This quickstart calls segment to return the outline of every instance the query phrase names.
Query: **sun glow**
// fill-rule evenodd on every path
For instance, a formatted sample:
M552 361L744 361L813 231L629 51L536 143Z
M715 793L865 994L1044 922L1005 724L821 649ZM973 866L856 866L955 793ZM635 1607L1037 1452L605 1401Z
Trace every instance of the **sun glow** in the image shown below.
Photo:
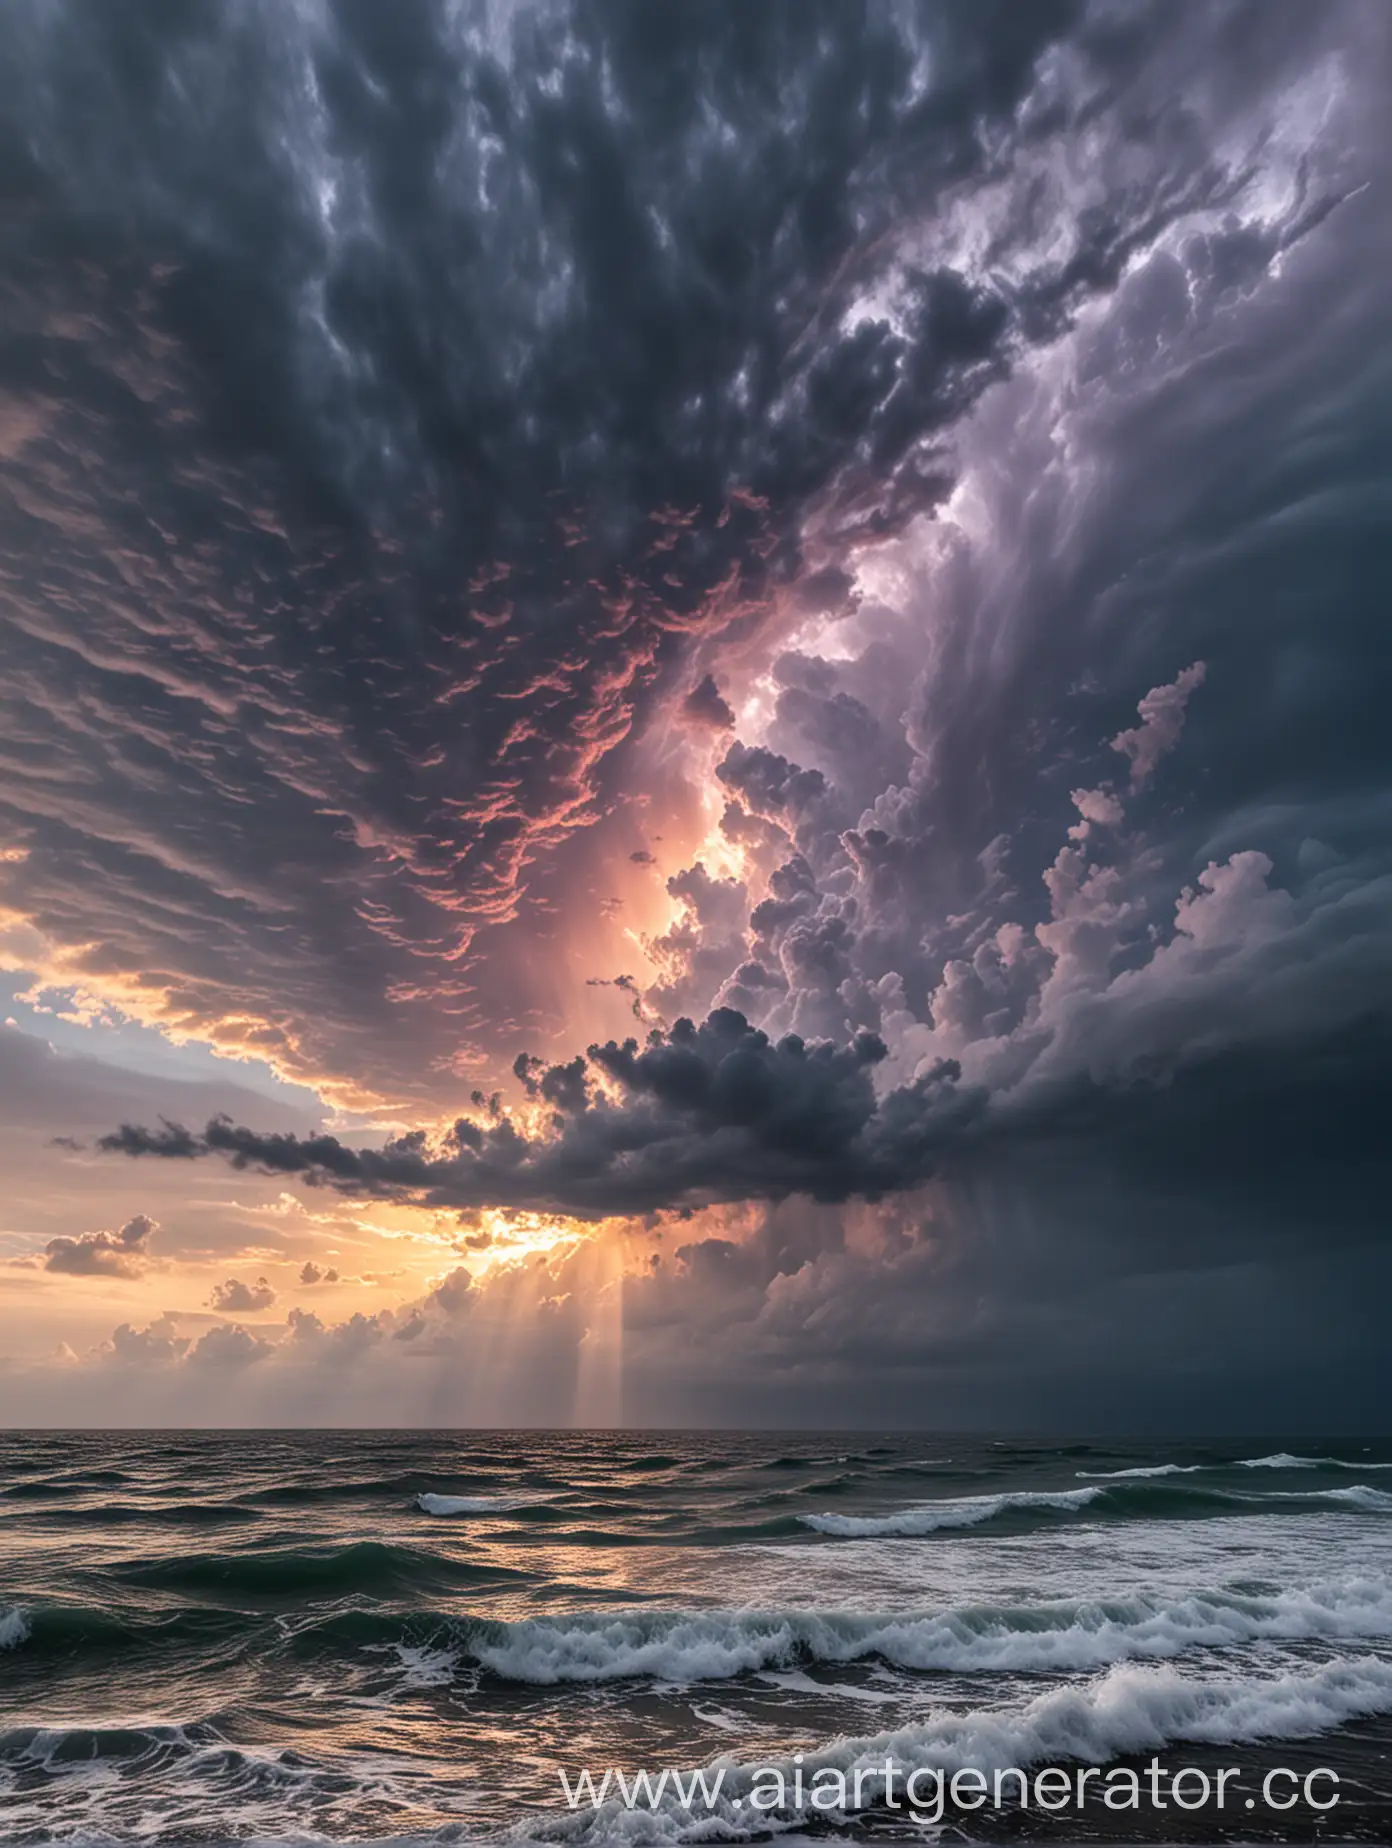
M538 1256L558 1254L562 1248L590 1241L597 1228L580 1222L527 1211L488 1208L465 1216L463 1235L456 1239L471 1270L481 1272Z

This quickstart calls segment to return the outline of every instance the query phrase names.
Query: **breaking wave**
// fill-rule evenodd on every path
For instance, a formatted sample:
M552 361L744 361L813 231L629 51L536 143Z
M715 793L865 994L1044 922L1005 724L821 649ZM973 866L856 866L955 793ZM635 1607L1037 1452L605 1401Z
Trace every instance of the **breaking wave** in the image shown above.
M13 1650L28 1640L31 1633L30 1625L25 1612L17 1607L0 1609L0 1650Z
M1259 1594L1219 1588L1170 1597L1140 1594L1112 1599L969 1605L930 1611L879 1614L785 1610L683 1611L637 1609L506 1622L442 1611L307 1610L274 1624L244 1613L210 1610L151 1615L60 1606L8 1609L0 1617L0 1647L36 1650L227 1643L255 1649L258 1631L270 1649L292 1648L297 1656L395 1655L404 1669L426 1650L445 1677L467 1669L510 1683L543 1686L641 1679L678 1683L728 1680L759 1671L874 1660L907 1672L1059 1672L1102 1669L1130 1660L1165 1660L1193 1651L1265 1642L1392 1640L1392 1583L1377 1577L1351 1577Z
M1106 1520L1199 1518L1216 1516L1343 1509L1381 1515L1392 1514L1392 1494L1363 1483L1331 1488L1251 1491L1135 1479L1112 1486L1097 1484L1072 1490L1008 1492L914 1503L880 1514L809 1513L796 1517L804 1526L838 1539L917 1537L990 1523L1029 1525L1079 1515Z
M1200 1473L1211 1466L1201 1464L1185 1465L1168 1463L1159 1465L1134 1467L1108 1471L1080 1470L1075 1473L1079 1479L1112 1480L1153 1478Z
M804 1790L820 1770L864 1771L862 1807L871 1807L884 1793L874 1771L891 1759L900 1776L919 1769L950 1774L969 1767L989 1774L1012 1767L1079 1762L1101 1766L1119 1757L1157 1751L1181 1743L1229 1745L1311 1737L1360 1718L1392 1711L1392 1663L1365 1658L1330 1662L1310 1671L1268 1676L1189 1677L1170 1667L1121 1665L1087 1687L1054 1689L1017 1708L984 1708L962 1713L941 1713L897 1731L842 1740L798 1756ZM753 1766L728 1767L719 1800L698 1817L671 1798L644 1812L645 1840L679 1840L690 1834L747 1836L753 1832L743 1799L753 1787ZM608 1839L621 1812L614 1803L570 1819L557 1832L572 1840ZM792 1808L761 1815L758 1827L805 1820L804 1813ZM790 1759L781 1768L789 1785L795 1768Z
M475 1496L456 1496L425 1492L416 1495L415 1504L424 1513L436 1516L509 1512L539 1505L551 1498L544 1495L522 1493Z
M1106 1492L1098 1488L1057 1491L1022 1491L989 1496L955 1498L911 1505L882 1515L807 1514L798 1517L803 1524L824 1534L842 1538L925 1536L936 1531L973 1526L1008 1513L1074 1513L1091 1505Z
M1250 1469L1262 1468L1277 1469L1312 1469L1325 1468L1347 1470L1379 1470L1392 1468L1392 1464L1371 1462L1354 1462L1332 1457L1307 1457L1280 1452L1268 1456L1240 1460L1233 1466Z
M1380 1579L1351 1579L1260 1595L1217 1590L1167 1599L1142 1595L1103 1601L1058 1600L1029 1606L978 1605L925 1613L882 1614L757 1611L632 1611L505 1623L468 1619L413 1619L408 1626L347 1614L303 1633L301 1643L327 1639L326 1630L361 1647L397 1649L404 1663L423 1648L452 1652L454 1668L473 1666L500 1680L539 1686L646 1679L675 1683L727 1680L763 1670L875 1660L909 1672L1054 1672L1103 1669L1133 1659L1167 1659L1198 1649L1266 1642L1392 1639L1392 1586Z
M1304 1470L1326 1469L1348 1471L1363 1470L1378 1471L1392 1468L1392 1464L1364 1461L1352 1461L1331 1457L1305 1457L1284 1451L1261 1457L1237 1459L1231 1462L1215 1462L1184 1464L1174 1462L1109 1470L1077 1470L1078 1479L1097 1481L1160 1478L1179 1475L1210 1474L1239 1469Z
M527 1578L531 1575L507 1567L475 1565L424 1550L373 1541L359 1541L340 1546L276 1548L258 1552L167 1555L111 1567L112 1576L132 1585L155 1589L269 1596L341 1596L360 1592L377 1596L406 1596L420 1591L441 1590Z

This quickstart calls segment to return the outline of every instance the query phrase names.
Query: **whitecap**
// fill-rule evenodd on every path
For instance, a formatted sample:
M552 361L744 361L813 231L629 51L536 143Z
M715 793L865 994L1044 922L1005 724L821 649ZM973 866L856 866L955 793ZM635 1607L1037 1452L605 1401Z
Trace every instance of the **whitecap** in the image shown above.
M1091 1487L1076 1490L1007 1492L996 1495L943 1499L904 1507L883 1515L807 1514L798 1517L801 1522L819 1532L841 1538L896 1537L924 1536L940 1530L973 1526L1009 1511L1046 1510L1072 1512L1086 1507L1106 1491Z
M423 1491L415 1496L415 1504L422 1512L436 1516L496 1513L508 1512L540 1504L550 1497L520 1493L489 1496L452 1496Z
M1392 1468L1392 1463L1353 1462L1331 1457L1307 1457L1280 1451L1268 1456L1239 1460L1232 1466L1250 1469L1264 1468L1285 1470L1296 1469L1332 1468L1350 1470L1379 1470Z
M876 1658L897 1669L921 1672L1060 1672L1097 1670L1135 1659L1167 1660L1197 1649L1229 1647L1252 1643L1392 1639L1392 1584L1381 1578L1352 1577L1260 1595L1217 1589L1164 1598L1148 1594L1100 1600L1053 1600L1027 1605L976 1605L934 1611L880 1614L791 1611L630 1612L480 1625L464 1644L467 1656L499 1678L541 1686L645 1678L677 1684L728 1679L752 1672L787 1671L809 1663L842 1664Z
M1392 1494L1365 1484L1354 1484L1343 1487L1320 1490L1290 1491L1265 1491L1262 1495L1242 1498L1255 1502L1316 1502L1328 1505L1351 1507L1374 1513L1385 1514L1392 1513Z
M1109 1471L1092 1471L1082 1470L1075 1472L1079 1479L1110 1480L1157 1478L1180 1474L1200 1473L1206 1466L1197 1464L1188 1466L1170 1463L1160 1465L1135 1467Z
M0 1650L14 1650L27 1641L31 1633L28 1621L23 1611L16 1606L0 1610Z

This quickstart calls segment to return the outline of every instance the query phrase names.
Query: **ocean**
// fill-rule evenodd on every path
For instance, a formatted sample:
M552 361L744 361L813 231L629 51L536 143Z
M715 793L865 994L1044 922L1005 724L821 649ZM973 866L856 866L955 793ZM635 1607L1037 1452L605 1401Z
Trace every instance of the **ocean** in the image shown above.
M0 1839L8 1843L270 1843L540 1840L640 1844L792 1833L806 1840L1392 1841L1392 1445L1333 1441L1136 1444L917 1434L295 1432L0 1434ZM918 1822L869 1784L860 1807L812 1808L806 1782L887 1757L906 1770L1092 1765L1206 1772L1237 1766L1224 1808L956 1806ZM725 1767L715 1804L692 1808L665 1787L654 1801L568 1802L559 1777ZM1317 1770L1337 1807L1268 1804L1262 1781L1274 1768L1278 1800ZM754 1766L788 1773L787 1802L752 1810Z

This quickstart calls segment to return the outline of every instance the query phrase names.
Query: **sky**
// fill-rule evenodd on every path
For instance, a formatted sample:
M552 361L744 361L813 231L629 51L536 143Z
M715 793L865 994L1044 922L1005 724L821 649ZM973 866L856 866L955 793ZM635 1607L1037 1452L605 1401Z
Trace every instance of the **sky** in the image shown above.
M1379 1L715 0L656 8L645 0L12 0L0 60L0 1412L8 1425L804 1425L1338 1432L1392 1424L1385 1342L1392 1100L1392 414L1391 11Z

